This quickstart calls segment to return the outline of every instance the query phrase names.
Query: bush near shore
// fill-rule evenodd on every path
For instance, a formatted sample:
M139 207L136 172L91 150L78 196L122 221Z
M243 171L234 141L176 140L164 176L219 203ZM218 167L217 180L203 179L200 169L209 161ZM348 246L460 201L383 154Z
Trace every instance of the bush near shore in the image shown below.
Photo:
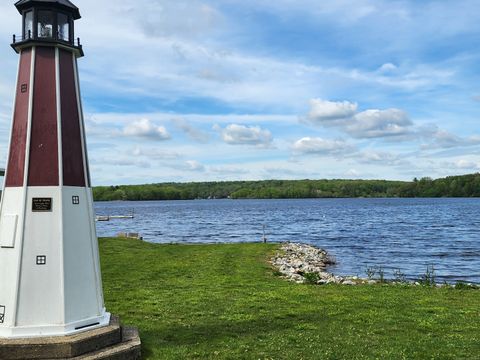
M376 180L281 180L214 182L180 183L168 183L95 187L93 192L96 201L130 200L173 200L216 199L230 198L235 199L249 199L316 198L344 198L367 197L480 197L480 173L471 175L457 176L434 180L429 178L415 179L411 182Z
M333 285L316 286L295 284L279 278L267 262L280 246L273 244L178 245L157 245L129 239L108 238L100 240L100 245L106 307L109 311L120 316L124 323L138 326L142 337L144 359L475 359L480 357L480 294L478 290L424 287L376 285L357 286Z

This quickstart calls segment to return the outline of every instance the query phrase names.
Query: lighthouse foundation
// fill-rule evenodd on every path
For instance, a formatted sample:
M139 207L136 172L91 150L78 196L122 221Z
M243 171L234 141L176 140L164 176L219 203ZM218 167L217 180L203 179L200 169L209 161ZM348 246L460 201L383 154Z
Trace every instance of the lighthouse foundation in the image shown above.
M19 339L0 339L0 359L5 360L16 360L57 359L76 359L80 360L107 359L137 360L141 358L141 343L138 332L136 328L121 326L118 317L112 316L108 325L100 328L89 330L69 336L53 337L42 337Z

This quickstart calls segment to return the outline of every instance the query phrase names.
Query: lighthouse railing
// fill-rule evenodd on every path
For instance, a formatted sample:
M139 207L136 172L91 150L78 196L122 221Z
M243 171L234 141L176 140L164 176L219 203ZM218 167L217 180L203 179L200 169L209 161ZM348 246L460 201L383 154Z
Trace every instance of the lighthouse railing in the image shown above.
M78 48L82 48L82 45L79 37L73 40L72 41L63 39L58 36L57 35L57 38L50 37L52 38L42 38L34 37L30 29L26 35L27 36L13 34L12 37L12 45L17 44L31 40L50 43L55 42L63 43L64 44L68 44L71 46Z

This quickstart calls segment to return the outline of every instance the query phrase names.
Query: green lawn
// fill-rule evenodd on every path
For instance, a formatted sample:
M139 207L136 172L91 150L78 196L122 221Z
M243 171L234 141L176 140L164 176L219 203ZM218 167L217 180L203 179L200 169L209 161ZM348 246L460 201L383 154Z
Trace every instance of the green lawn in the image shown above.
M135 240L100 239L106 307L109 311L120 316L124 323L138 326L142 335L144 359L480 359L480 291L377 285L351 287L338 285L318 286L291 284L275 276L266 261L277 245L269 244L199 245L154 245Z

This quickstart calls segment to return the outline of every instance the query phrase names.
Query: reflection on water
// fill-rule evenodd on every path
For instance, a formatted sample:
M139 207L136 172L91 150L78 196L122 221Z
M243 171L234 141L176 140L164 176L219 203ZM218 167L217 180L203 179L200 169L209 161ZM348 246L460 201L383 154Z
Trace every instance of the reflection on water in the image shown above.
M126 215L135 209L135 220L115 220L97 223L98 236L112 236L121 231L139 232L147 242L170 243L193 242L197 243L258 242L262 239L263 224L265 224L268 239L275 242L290 241L310 243L326 249L336 257L338 264L332 269L334 273L365 276L365 268L373 266L382 266L390 277L395 269L399 269L411 279L417 278L425 272L427 265L434 265L438 281L452 281L462 280L480 283L480 244L478 230L480 223L480 199L305 199L299 200L216 200L133 202L99 202L95 204L97 215Z

